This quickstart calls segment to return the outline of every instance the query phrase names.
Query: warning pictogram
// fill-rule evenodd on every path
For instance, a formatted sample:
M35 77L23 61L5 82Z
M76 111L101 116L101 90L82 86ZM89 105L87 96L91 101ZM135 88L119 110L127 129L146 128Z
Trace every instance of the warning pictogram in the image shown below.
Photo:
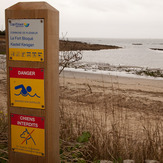
M42 117L37 117L24 115L14 114L10 113L11 119L11 146L13 151L18 152L36 155L40 156L44 156L45 154L45 135L44 118Z
M40 98L40 95L39 97L36 93L33 95L30 94L31 90L32 92L32 87L31 86L27 86L26 89L23 84L21 84L16 86L15 85L15 90L20 89L21 90L19 94L17 94L15 93L16 96L20 96L21 95L25 97L28 96L33 97L37 96L35 97Z
M34 129L29 133L26 127L24 132L23 130L23 133L19 136L22 138L24 138L23 142L21 143L22 145L25 141L27 145L28 144L28 140L32 140L35 145L36 145L36 144L31 134L34 132Z

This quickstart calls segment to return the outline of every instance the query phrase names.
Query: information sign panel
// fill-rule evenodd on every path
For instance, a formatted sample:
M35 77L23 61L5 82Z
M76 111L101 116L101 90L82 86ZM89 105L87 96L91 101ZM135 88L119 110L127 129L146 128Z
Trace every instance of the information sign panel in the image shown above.
M8 20L9 46L9 60L26 61L38 61L43 62L44 60L44 19L10 19Z
M11 106L18 107L24 107L31 108L44 109L44 69L38 68L23 68L11 67L9 68L10 72L10 96Z
M42 117L29 116L16 114L11 113L10 115L11 119L11 147L13 151L18 152L36 155L40 156L44 156L45 154L45 135L44 118Z

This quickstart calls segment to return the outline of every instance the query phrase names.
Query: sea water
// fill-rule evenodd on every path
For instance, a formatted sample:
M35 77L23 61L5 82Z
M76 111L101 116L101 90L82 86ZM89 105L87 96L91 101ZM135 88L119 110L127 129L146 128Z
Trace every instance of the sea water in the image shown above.
M110 49L106 50L90 51L83 51L83 57L81 61L81 62L96 63L105 63L116 66L120 66L139 67L146 68L163 69L163 51L155 50L150 49L153 48L163 49L163 39L110 39L90 38L71 38L68 40L87 42L87 43L96 44L111 45L115 45L123 48L118 49Z
M161 77L156 77L148 76L144 74L137 75L137 72L143 70L148 70L156 71L158 70L163 73L163 51L159 50L152 50L152 48L159 49L163 49L163 39L117 39L95 38L70 38L67 40L74 41L79 41L88 43L92 44L113 45L121 47L122 48L116 49L101 50L93 51L92 50L88 51L86 50L82 51L82 55L83 55L82 59L73 67L66 68L65 71L91 73L96 74L113 75L118 76L122 76L138 78L143 78L159 80L163 80L163 78Z

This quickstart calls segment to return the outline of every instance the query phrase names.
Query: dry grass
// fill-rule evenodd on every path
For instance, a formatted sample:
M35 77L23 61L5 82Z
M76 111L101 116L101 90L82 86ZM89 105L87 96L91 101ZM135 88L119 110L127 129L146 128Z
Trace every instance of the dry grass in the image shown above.
M154 101L150 101L146 98L139 98L131 96L125 91L120 90L118 83L109 87L101 86L103 87L96 86L92 84L86 83L86 85L69 83L63 80L63 82L61 85L60 105L61 119L61 139L70 142L75 142L78 136L84 131L90 132L91 136L90 140L86 143L87 147L82 158L88 161L93 162L93 160L111 160L120 163L127 159L132 159L139 163L143 163L146 159L157 160L163 163L163 127L162 116L160 112L163 107L163 103L158 102ZM158 107L155 106L159 103ZM156 109L152 109L154 106Z
M8 160L8 142L7 127L8 129L7 117L2 110L1 112L0 110L0 162L3 163L7 162Z
M107 85L103 82L97 83L90 81L74 83L63 78L60 83L60 120L61 128L60 132L61 158L62 162L77 162L81 163L90 162L98 162L98 160L111 160L120 163L126 159L133 159L137 163L143 163L145 159L157 160L163 163L163 115L162 111L163 107L163 102L157 99L162 99L163 95L162 93L146 91L141 91L137 92L134 90L125 90L121 89L119 83L112 83ZM5 113L1 111L0 116L0 162L6 162L7 158L7 122ZM84 133L90 133L91 137L84 141L80 142L77 140ZM1 92L1 96L5 96L4 89ZM1 84L5 85L2 81ZM77 81L77 79L72 79Z

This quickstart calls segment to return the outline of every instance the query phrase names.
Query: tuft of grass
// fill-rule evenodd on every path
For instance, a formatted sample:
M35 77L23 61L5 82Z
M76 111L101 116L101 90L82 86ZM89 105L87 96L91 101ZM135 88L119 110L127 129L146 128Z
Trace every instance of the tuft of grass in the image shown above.
M91 161L85 159L85 155L87 151L89 154L88 150L88 146L89 142L90 134L89 132L83 132L82 135L79 136L76 141L69 140L69 142L67 139L67 141L60 139L60 153L61 163L69 162L86 163Z

